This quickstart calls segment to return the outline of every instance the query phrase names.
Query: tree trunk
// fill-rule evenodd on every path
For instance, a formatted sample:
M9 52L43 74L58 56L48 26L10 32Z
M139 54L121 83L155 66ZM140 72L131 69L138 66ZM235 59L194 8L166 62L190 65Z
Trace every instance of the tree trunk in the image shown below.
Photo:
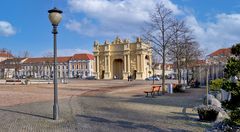
M187 82L187 86L189 86L189 71L187 65L186 67L187 73L186 78Z
M162 71L162 93L165 94L165 51L163 51L163 55L162 59L163 57Z
M179 65L178 60L177 61L177 74L178 84L182 83L181 82L181 77Z
M154 78L155 80L154 75L155 74L154 71L155 72L153 68L153 85L154 83L155 85L154 80L155 82Z

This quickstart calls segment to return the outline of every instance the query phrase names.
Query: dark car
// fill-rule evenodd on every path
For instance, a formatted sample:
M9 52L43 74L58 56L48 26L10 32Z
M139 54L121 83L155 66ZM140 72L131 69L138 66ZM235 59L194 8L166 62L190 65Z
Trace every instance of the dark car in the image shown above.
M96 77L94 76L89 76L84 79L88 80L96 80Z
M42 79L49 79L49 76L45 75L41 76Z

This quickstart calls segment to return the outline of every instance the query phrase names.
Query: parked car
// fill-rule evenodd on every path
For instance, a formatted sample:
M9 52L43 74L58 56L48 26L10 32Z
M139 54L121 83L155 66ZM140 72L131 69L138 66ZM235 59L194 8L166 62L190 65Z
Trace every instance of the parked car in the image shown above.
M89 76L84 79L88 80L96 80L96 77L94 76Z
M23 75L19 78L23 79L26 79L26 75Z
M159 77L155 76L154 77L152 76L147 78L144 80L152 81L153 79L157 81L161 80L160 79Z
M49 76L45 75L41 76L42 79L49 79Z

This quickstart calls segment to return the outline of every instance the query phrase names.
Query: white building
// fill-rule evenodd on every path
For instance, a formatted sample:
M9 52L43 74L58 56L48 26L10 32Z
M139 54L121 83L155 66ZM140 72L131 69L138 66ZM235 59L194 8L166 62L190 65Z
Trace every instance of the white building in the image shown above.
M224 48L215 51L208 55L207 54L206 60L200 60L196 62L193 63L191 67L191 72L190 72L194 80L197 80L201 85L205 85L206 84L207 74L207 69L209 70L208 74L209 82L212 80L219 78L223 78L224 76L224 69L228 59L231 57L231 48Z
M48 77L52 78L53 76L53 58L43 57L39 58L17 58L4 60L4 61L0 63L0 77L3 78L21 77L26 76L26 77L39 78L43 78ZM74 54L76 55L65 57L57 57L58 78L84 78L88 76L92 76L94 59L93 55L89 54ZM6 76L6 72L8 73ZM18 61L15 60L18 59Z
M0 53L0 62L1 62L7 59L12 58L13 58L13 55L7 51L3 50L1 50Z
M165 64L165 76L172 78L176 77L174 76L175 74L173 64ZM160 64L156 64L154 72L156 72L153 74L157 75L162 76L162 74L163 64L159 63Z

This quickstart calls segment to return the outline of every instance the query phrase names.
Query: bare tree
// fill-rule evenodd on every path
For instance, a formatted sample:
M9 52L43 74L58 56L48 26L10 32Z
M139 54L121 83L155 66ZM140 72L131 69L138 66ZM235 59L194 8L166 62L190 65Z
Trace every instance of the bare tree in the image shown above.
M181 65L182 62L181 62L184 57L185 50L184 47L185 47L184 42L184 36L186 36L189 31L185 25L184 21L181 21L176 19L174 22L172 27L171 28L173 35L172 39L171 37L171 42L168 54L169 56L169 60L173 62L177 70L177 75L178 83L181 83L181 69L180 71Z
M185 37L184 40L184 46L185 44L184 48L185 52L184 53L184 57L185 59L183 67L184 65L184 67L187 71L186 76L187 83L189 86L189 69L190 65L194 64L193 63L198 61L201 56L202 58L203 52L200 48L198 43L191 38L187 37Z
M44 57L44 63L43 61L44 64L42 65L46 66L49 74L48 79L48 80L50 84L50 79L52 75L52 71L53 61L53 53L51 52L49 52L45 54Z
M151 69L152 67L153 77L153 85L155 80L156 74L156 69L159 64L159 55L155 52L153 50L152 62Z
M23 51L21 56L22 58L26 58L30 57L30 52L26 50L27 51Z
M13 60L14 65L13 63L14 67L15 75L15 78L19 79L19 71L20 71L22 67L21 66L21 60L23 60L19 57L14 57Z
M171 39L172 33L171 29L173 25L173 18L172 11L166 8L165 7L163 4L157 4L155 9L153 13L151 14L150 19L151 17L151 22L149 23L147 23L147 27L144 29L146 33L143 36L144 39L151 42L152 44L153 50L158 54L159 54L162 60L162 82L163 94L165 91L165 70L166 58L169 46L171 42Z
M22 51L24 52L20 52L19 55L15 56L13 59L14 66L15 72L15 77L19 77L19 72L22 68L22 62L21 61L25 58L26 58L30 57L30 53L27 51Z

